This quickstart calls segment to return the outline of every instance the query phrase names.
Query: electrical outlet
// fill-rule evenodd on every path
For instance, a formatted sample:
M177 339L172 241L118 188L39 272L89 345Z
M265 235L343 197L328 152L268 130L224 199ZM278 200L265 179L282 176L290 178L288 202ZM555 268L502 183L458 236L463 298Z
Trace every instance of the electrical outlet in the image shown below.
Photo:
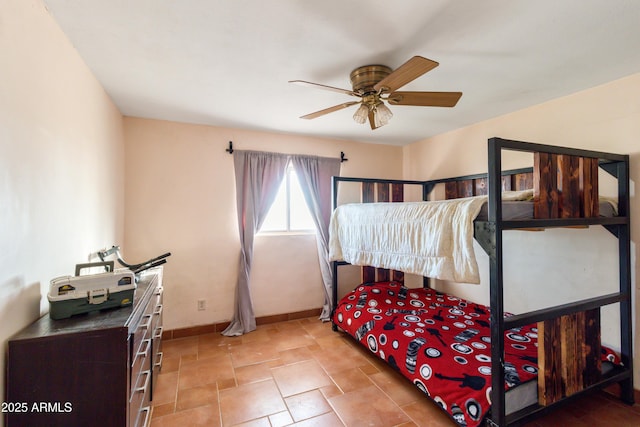
M200 299L199 301L198 299L197 306L199 311L202 311L206 309L206 300L202 299Z

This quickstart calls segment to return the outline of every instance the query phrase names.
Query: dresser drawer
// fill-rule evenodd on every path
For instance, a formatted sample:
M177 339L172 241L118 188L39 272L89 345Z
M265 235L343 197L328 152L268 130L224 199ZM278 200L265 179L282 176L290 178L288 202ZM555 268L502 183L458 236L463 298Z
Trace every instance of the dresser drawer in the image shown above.
M133 354L132 355L132 363L135 356L136 352L140 349L142 341L146 339L151 338L151 331L153 320L153 316L150 309L148 311L146 310L141 319L140 322L135 329L132 335L133 344L132 345Z
M133 393L136 386L136 380L141 373L146 370L150 370L152 342L150 337L142 340L138 349L135 353L135 356L131 368L130 378L131 380L131 393Z
M137 427L147 427L150 425L151 417L151 407L152 406L148 405L143 407L138 411L137 420L136 424L132 424L132 426Z
M152 345L151 333L150 331L152 320L152 316L150 315L144 315L140 324L131 338L132 340L131 371L130 376L131 384L130 384L132 393L136 383L136 379L140 372L146 370L150 369Z
M140 372L134 382L133 380L134 387L131 394L130 403L130 425L133 426L144 425L144 419L148 418L148 411L144 409L150 407L151 381L151 370L145 370Z
M151 328L152 333L152 337L154 341L160 343L161 341L163 329L163 306L160 301L155 307L152 315Z

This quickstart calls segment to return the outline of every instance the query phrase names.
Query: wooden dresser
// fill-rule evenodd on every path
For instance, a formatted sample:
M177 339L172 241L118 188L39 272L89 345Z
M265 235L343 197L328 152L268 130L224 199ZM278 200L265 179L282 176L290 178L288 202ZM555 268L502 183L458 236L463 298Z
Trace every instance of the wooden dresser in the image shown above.
M150 425L153 391L162 362L161 340L162 334L162 267L144 271L138 282L132 306L75 316L61 320L51 320L48 313L11 338L7 347L6 397L3 406L6 427L41 426L62 426L141 427Z

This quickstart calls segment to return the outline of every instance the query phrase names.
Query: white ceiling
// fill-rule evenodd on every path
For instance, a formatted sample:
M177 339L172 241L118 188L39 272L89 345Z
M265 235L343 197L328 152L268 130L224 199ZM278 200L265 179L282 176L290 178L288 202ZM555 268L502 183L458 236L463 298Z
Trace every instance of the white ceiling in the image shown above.
M44 0L48 9L124 115L238 128L402 145L640 72L640 1L631 0L327 0ZM402 90L464 92L456 108L391 106L394 116L389 124L374 131L351 120L355 106L312 120L302 120L299 116L357 98L338 93L289 84L289 80L300 79L351 90L349 72L360 65L383 64L395 69L415 54L440 62L440 66L406 85Z

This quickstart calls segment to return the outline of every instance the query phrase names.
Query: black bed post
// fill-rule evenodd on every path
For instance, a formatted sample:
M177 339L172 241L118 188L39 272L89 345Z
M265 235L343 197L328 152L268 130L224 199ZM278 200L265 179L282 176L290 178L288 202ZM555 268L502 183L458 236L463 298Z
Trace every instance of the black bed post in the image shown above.
M427 181L423 183L422 184L422 200L427 202L430 198L431 193L436 185L433 182ZM431 288L431 279L428 277L424 276L423 279L423 288Z
M333 321L333 315L335 310L337 306L338 294L338 276L337 278L338 262L333 260L332 265L332 299L331 304L332 306L330 315L332 323L332 329L335 333L338 329L337 325Z
M618 232L620 284L620 293L628 295L620 303L621 343L621 362L630 370L631 374L628 378L620 382L621 390L621 398L626 404L634 404L633 373L633 360L632 311L631 286L630 243L630 220L627 223L619 226ZM617 167L618 189L619 215L630 218L629 181L629 156L627 155L624 162L619 162Z
M338 264L335 260L331 263L332 267L332 290L331 307L331 311L330 315L332 323L332 328L334 332L337 331L337 325L333 321L333 314L337 305L338 285L338 279L337 274ZM331 193L332 201L332 212L337 208L338 181L338 177L332 175L332 195Z
M504 373L504 331L503 278L503 254L501 194L502 185L501 178L501 157L502 147L500 138L490 138L488 144L488 220L490 231L494 234L495 250L490 257L490 290L491 332L492 384L491 399L492 403L491 422L495 425L504 426L506 421Z

